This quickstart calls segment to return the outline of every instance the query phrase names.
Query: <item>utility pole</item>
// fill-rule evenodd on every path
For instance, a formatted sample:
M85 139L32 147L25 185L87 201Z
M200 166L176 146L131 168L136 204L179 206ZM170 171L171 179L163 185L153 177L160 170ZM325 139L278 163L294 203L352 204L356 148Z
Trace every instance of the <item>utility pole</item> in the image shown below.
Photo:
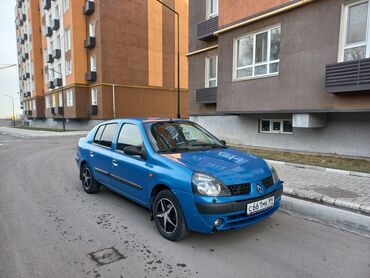
M166 4L159 0L155 0L158 2L174 13L177 17L177 46L178 44L177 51L177 65L178 63L177 72L177 96L177 118L181 118L180 109L180 16L178 12Z

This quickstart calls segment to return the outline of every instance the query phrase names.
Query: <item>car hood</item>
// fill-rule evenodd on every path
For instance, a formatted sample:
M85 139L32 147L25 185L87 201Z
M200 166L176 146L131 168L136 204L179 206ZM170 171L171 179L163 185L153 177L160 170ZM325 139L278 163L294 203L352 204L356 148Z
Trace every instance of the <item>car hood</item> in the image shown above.
M262 159L253 155L231 148L225 148L223 149L216 149L205 151L187 152L172 154L163 154L168 158L189 168L195 172L202 172L213 176L217 178L227 185L244 183L245 182L255 182L272 174L266 162Z

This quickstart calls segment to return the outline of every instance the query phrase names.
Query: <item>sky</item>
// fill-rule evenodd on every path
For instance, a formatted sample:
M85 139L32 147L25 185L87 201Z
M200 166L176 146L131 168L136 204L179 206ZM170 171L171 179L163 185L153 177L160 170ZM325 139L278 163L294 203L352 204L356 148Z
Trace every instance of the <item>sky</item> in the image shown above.
M14 10L16 2L15 0L0 0L0 66L3 64L17 64L16 32L15 29L15 14ZM20 100L18 92L18 75L17 66L11 68L0 70L0 118L11 117L12 111L11 98L7 97L6 94L13 96L16 113L20 113Z

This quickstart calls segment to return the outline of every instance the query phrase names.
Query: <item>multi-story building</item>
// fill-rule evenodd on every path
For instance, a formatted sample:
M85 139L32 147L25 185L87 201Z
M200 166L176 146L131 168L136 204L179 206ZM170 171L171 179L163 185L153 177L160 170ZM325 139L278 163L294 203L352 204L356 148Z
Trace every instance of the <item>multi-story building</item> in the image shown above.
M40 101L35 104L32 97L27 96L24 100L24 109L32 125L51 126L60 126L63 116L68 122L71 128L77 128L83 125L93 125L98 121L117 117L177 117L177 24L176 15L155 0L141 0L129 1L113 0L109 1L95 0L17 0L16 12L17 18L26 10L32 17L27 15L25 21L32 30L33 48L40 56L39 63L33 65L33 74L38 76L41 83L34 87L34 92L31 96L41 96ZM187 91L188 73L186 53L188 52L188 0L173 0L165 2L180 13L181 117L187 117L188 99ZM21 38L23 27L17 27L18 38ZM19 59L20 70L23 71L24 61ZM28 89L21 85L21 90L24 94ZM20 41L18 45L22 53L22 46Z
M264 1L242 0L190 0L189 15L189 113L192 119L202 124L219 136L231 143L271 148L361 156L370 156L370 2L365 0L346 1L342 0L274 0Z

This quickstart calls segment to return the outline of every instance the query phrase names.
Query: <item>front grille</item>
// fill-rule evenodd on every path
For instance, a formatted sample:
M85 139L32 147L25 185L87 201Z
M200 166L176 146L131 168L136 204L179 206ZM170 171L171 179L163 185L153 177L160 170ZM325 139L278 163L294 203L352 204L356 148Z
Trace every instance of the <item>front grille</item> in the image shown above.
M228 186L228 187L230 191L231 195L235 196L236 195L242 195L249 194L250 192L250 183L246 183L244 184L232 185Z
M265 188L269 188L270 187L274 184L273 179L273 178L274 177L270 176L264 179L262 179L262 182L265 187Z

